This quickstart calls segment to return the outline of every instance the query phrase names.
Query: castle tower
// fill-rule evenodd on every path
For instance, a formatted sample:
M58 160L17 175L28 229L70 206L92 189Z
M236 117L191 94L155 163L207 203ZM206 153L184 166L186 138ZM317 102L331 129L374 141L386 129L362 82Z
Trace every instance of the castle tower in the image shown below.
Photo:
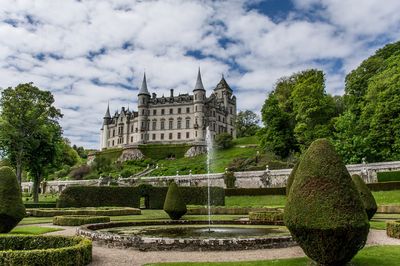
M195 136L195 140L198 141L204 141L205 139L205 127L206 129L205 120L205 112L204 108L206 96L206 92L203 85L201 77L200 68L199 68L195 87L193 91L194 95L194 112L195 118L194 122Z
M149 112L148 106L149 107L150 94L148 90L147 85L146 75L144 72L144 75L141 88L139 91L138 96L138 126L140 129L140 141L141 143L145 143L148 137L147 134L148 129L149 125L147 124Z
M103 123L101 131L101 149L106 149L108 145L107 146L108 132L108 125L109 125L111 121L111 117L109 109L109 105L108 103L107 109L105 115L103 119Z

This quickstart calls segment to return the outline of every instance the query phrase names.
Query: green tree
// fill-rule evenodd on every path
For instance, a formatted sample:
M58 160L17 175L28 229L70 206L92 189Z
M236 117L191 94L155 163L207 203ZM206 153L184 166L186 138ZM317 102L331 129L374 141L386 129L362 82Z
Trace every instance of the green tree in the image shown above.
M93 162L93 168L100 174L105 173L103 174L107 174L112 168L112 162L110 158L103 156L96 156Z
M217 135L215 139L215 144L217 149L227 149L233 146L233 137L228 133L221 133Z
M236 131L237 137L241 137L252 136L256 134L259 128L258 124L260 120L257 114L249 110L244 110L246 111L240 111L237 115L235 124L236 126Z
M31 160L38 160L43 167L45 163L53 161L53 152L47 153L43 151L50 151L49 145L56 145L61 133L61 129L58 124L58 119L62 117L61 112L53 106L54 100L53 95L47 91L43 91L36 87L31 83L21 84L14 88L8 88L2 91L1 95L0 104L1 113L0 116L0 148L7 156L15 168L19 184L21 181L21 175L22 171L25 166L30 169L34 168L38 171L37 166L33 167L34 162ZM53 141L47 144L46 141ZM42 151L37 149L45 149ZM39 179L35 178L36 182Z

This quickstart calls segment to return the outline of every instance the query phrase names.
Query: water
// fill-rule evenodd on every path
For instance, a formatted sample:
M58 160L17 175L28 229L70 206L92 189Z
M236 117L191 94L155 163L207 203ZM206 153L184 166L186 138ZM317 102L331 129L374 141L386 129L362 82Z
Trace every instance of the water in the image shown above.
M211 232L211 204L210 185L210 166L212 155L213 147L213 143L210 131L208 126L206 129L206 135L207 155L207 182L208 190L207 188L208 196L208 205L207 203L208 211L208 232Z

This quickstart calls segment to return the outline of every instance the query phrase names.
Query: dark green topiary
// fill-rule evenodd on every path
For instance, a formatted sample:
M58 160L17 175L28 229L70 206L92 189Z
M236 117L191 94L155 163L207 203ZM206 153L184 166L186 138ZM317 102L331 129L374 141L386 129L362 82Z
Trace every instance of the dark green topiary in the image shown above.
M286 188L286 196L288 196L294 179L294 176L299 164L299 162L297 162L293 168L288 178Z
M167 194L165 200L163 210L169 215L171 219L175 220L179 220L187 211L186 204L184 201L182 196L175 182L171 182L169 186Z
M319 139L312 143L301 159L295 174L294 179L286 205L284 213L284 220L294 239L302 248L306 254L320 265L330 266L343 265L350 261L353 257L365 244L369 229L369 224L367 216L357 190L344 164L336 153L333 146L325 139Z
M7 233L13 229L25 216L25 208L22 201L22 197L20 187L18 183L16 175L10 167L1 167L0 170L0 233Z
M362 202L366 212L369 220L373 217L377 210L377 205L373 195L365 183L359 175L355 174L351 176L354 183L359 192L360 196Z

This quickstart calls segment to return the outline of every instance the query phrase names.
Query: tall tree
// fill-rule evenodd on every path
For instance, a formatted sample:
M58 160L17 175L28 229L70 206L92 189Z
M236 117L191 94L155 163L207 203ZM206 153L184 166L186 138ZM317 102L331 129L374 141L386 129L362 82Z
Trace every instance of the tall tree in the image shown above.
M260 120L257 114L249 110L244 110L246 111L241 111L237 114L236 121L236 127L237 137L239 137L254 136L259 128L258 124Z
M49 140L48 144L57 145L57 141L61 133L61 129L58 123L58 119L62 117L61 112L53 106L54 99L51 93L47 91L43 91L36 87L31 83L21 84L14 88L10 87L2 91L1 95L0 104L1 113L0 114L0 148L7 156L11 161L16 170L18 181L21 182L21 177L22 169L31 161L35 159L34 156L41 156L37 159L45 163L53 160L53 153L46 153L34 149L40 149L49 150L43 144L44 140ZM32 170L32 166L27 167Z

